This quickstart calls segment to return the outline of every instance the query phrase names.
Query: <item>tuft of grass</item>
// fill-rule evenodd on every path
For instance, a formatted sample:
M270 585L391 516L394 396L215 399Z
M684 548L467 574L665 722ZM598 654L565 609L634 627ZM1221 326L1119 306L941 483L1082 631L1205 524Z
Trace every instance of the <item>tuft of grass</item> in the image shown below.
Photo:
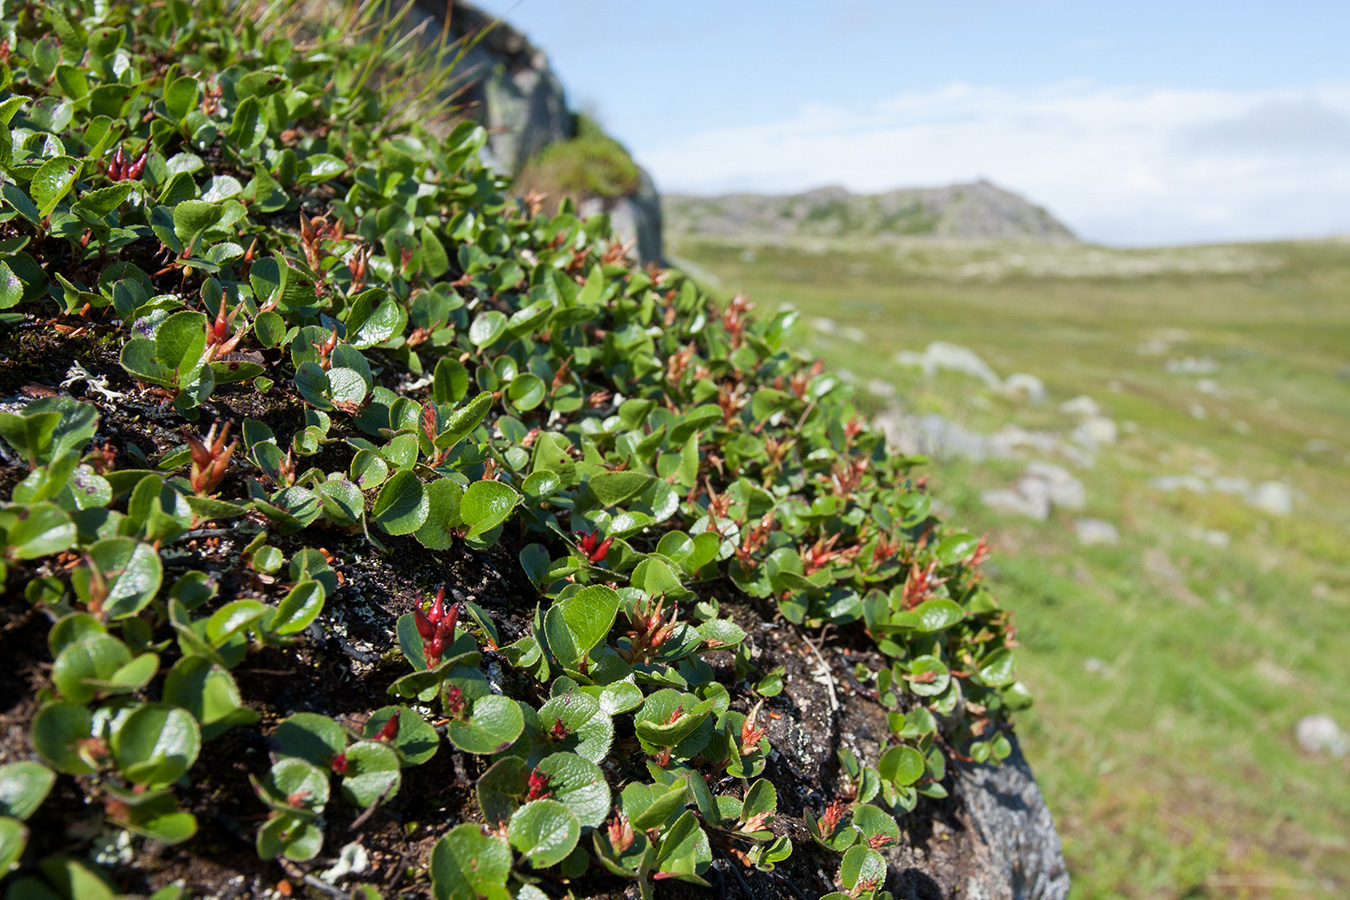
M524 192L533 191L550 195L555 205L565 197L577 201L593 198L612 199L636 194L640 186L640 170L625 147L609 135L589 116L579 112L576 116L577 134L572 139L551 145L527 162L517 180L518 189Z

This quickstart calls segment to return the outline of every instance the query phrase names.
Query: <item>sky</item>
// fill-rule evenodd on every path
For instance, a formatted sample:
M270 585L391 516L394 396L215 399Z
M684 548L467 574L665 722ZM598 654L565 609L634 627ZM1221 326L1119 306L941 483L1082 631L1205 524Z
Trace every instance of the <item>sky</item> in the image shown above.
M706 194L742 191L788 194L832 183L860 193L986 179L1044 206L1086 241L1129 246L1295 238L1350 233L1350 3L1345 0L852 0L474 0L484 10L503 16L547 52L573 107L592 113L650 171L660 191Z

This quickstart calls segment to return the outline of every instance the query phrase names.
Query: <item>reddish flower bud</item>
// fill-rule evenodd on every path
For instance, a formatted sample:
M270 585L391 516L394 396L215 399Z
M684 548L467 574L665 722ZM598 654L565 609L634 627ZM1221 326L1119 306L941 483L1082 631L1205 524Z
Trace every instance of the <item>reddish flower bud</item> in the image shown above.
M435 599L427 617L433 624L438 624L445 618L446 612L444 604L445 588L441 587L438 591Z
M391 742L396 739L399 732L401 713L396 711L373 740Z
M597 563L604 560L610 547L613 543L614 537L608 537L601 542L590 555L590 560Z
M536 771L530 774L528 782L528 790L527 801L542 799L547 798L552 793L549 789L550 775Z
M443 700L443 705L446 715L452 718L461 718L465 706L461 689L452 685L447 687Z
M560 718L556 718L554 724L550 727L549 738L554 741L562 741L568 736L569 732L565 725Z
M340 753L332 757L330 764L330 769L335 773L339 775L345 775L348 770L348 762L345 754Z
M436 636L436 628L419 606L414 608L413 612L416 628L424 642L429 642Z

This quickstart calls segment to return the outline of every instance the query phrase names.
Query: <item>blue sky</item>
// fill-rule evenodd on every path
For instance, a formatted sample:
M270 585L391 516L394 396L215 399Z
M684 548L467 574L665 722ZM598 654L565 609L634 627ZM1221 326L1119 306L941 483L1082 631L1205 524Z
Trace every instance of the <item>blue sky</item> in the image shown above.
M1046 206L1086 239L1116 244L1153 244L1311 236L1350 232L1350 74L1344 42L1350 31L1350 2L1087 2L1083 0L900 0L665 2L605 0L479 0L479 5L517 25L548 53L575 107L591 110L649 168L661 190L706 193L736 190L791 192L831 183L866 192L987 177Z

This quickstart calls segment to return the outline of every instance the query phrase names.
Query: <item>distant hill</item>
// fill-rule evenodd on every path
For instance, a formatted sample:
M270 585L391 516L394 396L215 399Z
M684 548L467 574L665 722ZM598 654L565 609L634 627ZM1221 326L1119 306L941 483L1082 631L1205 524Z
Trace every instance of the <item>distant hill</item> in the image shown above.
M661 207L666 230L673 235L733 236L756 239L799 237L853 238L924 237L958 240L1024 240L1059 243L1077 241L1074 235L1047 210L983 180L936 188L912 188L859 196L835 185L793 195L730 194L715 197L664 193Z

